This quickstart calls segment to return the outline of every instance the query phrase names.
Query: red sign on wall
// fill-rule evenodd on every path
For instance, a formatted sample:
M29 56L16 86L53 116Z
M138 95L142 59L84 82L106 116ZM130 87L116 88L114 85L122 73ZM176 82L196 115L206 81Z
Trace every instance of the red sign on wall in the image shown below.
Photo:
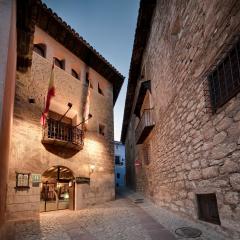
M141 167L142 166L142 162L139 160L135 160L135 166L137 167Z

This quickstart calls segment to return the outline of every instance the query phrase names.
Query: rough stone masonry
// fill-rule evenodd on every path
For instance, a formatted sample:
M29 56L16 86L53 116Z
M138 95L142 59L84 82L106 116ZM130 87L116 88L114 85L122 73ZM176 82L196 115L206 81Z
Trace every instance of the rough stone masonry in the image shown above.
M199 221L198 208L196 194L212 193L216 194L217 204L221 225L201 222L219 231L228 234L228 239L240 238L240 217L240 93L231 99L213 114L210 102L207 76L217 63L222 60L233 44L240 32L240 1L230 0L197 1L191 0L189 1L156 1L156 6L154 10L148 40L143 52L140 69L137 74L138 78L131 113L128 120L126 111L124 121L128 121L126 139L121 140L126 143L126 153L128 184L143 192L157 204ZM135 130L139 120L133 113L139 87L143 79L151 81L151 97L154 110L155 126L143 144L135 145ZM140 160L142 164L135 167L135 160ZM146 146L148 163L144 162Z

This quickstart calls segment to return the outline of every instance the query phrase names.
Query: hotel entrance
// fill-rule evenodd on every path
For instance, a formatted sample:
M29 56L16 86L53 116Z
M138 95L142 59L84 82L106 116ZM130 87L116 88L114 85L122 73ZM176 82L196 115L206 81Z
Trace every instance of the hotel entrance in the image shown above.
M52 167L43 173L42 178L41 190L40 197L41 201L40 202L40 212L55 211L57 210L68 209L74 210L74 193L75 195L74 188L75 184L73 181L74 177L71 170L65 167L61 166Z

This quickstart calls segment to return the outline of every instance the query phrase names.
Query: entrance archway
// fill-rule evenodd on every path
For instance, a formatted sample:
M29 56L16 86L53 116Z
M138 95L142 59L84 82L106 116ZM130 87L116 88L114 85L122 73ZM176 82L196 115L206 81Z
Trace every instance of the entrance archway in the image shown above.
M74 210L74 189L75 184L73 181L74 177L72 172L69 168L62 166L54 166L46 170L42 175L42 180L40 198L41 199L40 204L40 211L42 212L59 210L66 209L70 209Z

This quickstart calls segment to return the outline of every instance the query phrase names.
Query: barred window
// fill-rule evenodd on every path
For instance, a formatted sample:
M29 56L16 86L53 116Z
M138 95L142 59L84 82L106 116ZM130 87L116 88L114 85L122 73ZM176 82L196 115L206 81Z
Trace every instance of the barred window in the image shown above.
M240 61L239 63L240 55L240 41L238 41L221 63L219 63L217 67L208 77L210 92L211 102L213 110L215 113L217 109L222 106L229 100L237 94L240 90Z

